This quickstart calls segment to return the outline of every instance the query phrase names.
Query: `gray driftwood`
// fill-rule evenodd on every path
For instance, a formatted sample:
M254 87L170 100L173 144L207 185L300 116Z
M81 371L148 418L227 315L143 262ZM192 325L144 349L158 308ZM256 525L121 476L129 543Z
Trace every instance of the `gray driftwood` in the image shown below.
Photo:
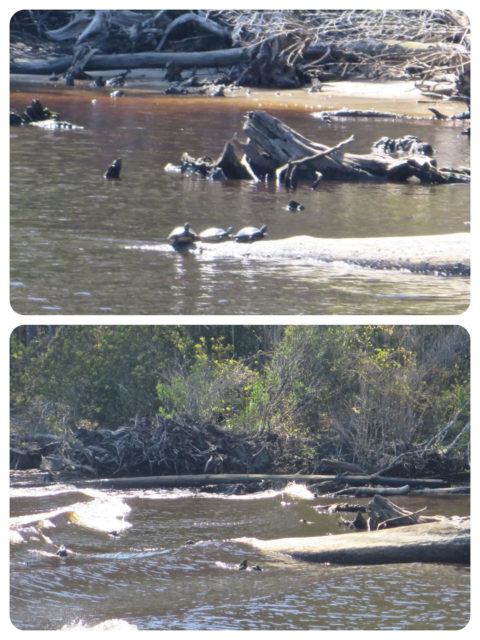
M423 183L470 182L469 173L459 169L438 169L435 160L424 154L410 154L400 158L384 153L353 154L344 150L354 139L353 135L332 147L310 140L275 117L264 111L255 111L248 113L243 129L249 140L243 147L253 172L261 178L266 175L264 164L257 162L258 157L267 156L270 163L274 165L277 181L285 183L287 187L294 187L297 179L310 180L317 186L321 179L328 180L360 181L373 180L404 181L414 177Z
M269 554L286 554L301 560L316 562L349 565L365 565L390 563L430 562L470 564L470 518L453 518L440 521L381 530L314 537L302 537L271 540L262 540L255 538L239 538L235 541Z

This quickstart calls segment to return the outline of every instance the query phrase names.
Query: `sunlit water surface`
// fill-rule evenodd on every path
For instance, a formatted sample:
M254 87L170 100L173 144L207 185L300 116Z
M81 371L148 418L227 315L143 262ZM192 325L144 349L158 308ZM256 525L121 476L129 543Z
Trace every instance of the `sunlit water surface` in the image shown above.
M468 622L470 607L470 570L464 566L420 563L367 566L337 566L297 561L281 555L264 555L234 540L240 537L274 538L345 533L338 523L341 515L318 515L313 506L334 501L315 498L304 485L292 484L284 491L266 491L245 496L207 495L188 490L80 491L69 485L11 489L11 621L19 629L84 629L231 630L460 629ZM469 510L468 498L398 498L397 504L413 511L428 505L428 514L467 515ZM69 554L62 558L55 554L59 545L66 545ZM240 572L238 564L246 558L250 568ZM249 570L259 564L261 571Z
M285 208L292 194L271 184L254 184L247 181L211 182L164 172L167 163L177 163L185 150L194 156L218 156L224 145L237 131L242 138L242 121L248 110L265 107L257 100L165 96L153 91L134 92L115 100L105 92L76 88L71 91L13 86L12 107L20 112L35 96L66 119L86 127L78 131L47 131L33 127L11 128L11 303L16 312L32 314L258 314L459 313L469 305L469 280L362 268L347 264L305 263L298 259L240 260L236 257L204 260L200 254L178 254L166 241L171 228L188 220L198 232L210 226L268 225L268 240L303 235L331 238L413 236L469 231L469 185L449 185L324 183L314 192L307 183L299 186L294 196L306 209L292 213ZM331 146L354 134L356 139L348 151L365 153L380 136L416 135L435 146L439 165L469 166L469 142L461 122L437 121L344 120L326 124L300 108L268 109L311 139ZM105 168L117 157L124 159L120 182L103 180Z

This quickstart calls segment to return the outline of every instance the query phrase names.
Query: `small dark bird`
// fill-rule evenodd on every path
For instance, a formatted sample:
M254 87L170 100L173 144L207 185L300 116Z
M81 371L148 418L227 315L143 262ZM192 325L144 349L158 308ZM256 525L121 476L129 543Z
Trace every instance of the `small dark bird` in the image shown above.
M292 200L288 203L287 208L287 210L292 211L300 211L304 210L304 206L300 203L294 200Z
M107 169L104 174L105 179L120 179L120 172L122 165L122 160L119 158L113 161L112 163Z
M238 569L241 570L246 570L248 563L248 559L245 559L238 565Z
M61 545L58 549L55 555L59 556L60 557L65 557L68 555L66 547L63 545Z

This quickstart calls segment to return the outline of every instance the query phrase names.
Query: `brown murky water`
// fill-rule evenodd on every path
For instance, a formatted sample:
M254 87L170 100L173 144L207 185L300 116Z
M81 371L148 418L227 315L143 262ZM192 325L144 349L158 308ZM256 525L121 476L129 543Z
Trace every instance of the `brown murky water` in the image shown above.
M11 128L11 303L15 311L28 314L263 314L447 314L465 311L469 300L469 280L358 268L344 263L307 263L284 260L252 261L229 257L213 261L174 252L165 239L173 227L189 220L197 231L210 226L268 225L269 240L302 235L333 238L408 236L455 233L469 231L469 185L361 184L326 183L316 192L301 184L294 195L306 207L301 213L285 211L291 194L272 185L230 181L221 183L183 178L163 171L168 162L177 162L185 150L196 156L219 154L225 141L241 130L243 116L250 108L266 108L309 137L332 146L354 133L352 152L364 152L381 136L417 135L433 144L440 164L469 166L469 139L461 134L463 122L433 121L345 120L328 124L312 117L313 99L325 104L326 98L309 96L309 108L293 100L267 105L264 97L228 99L165 96L153 91L129 91L126 97L112 100L106 92L76 88L72 91L19 85L12 88L12 107L21 111L35 96L64 118L86 127L78 131L49 131L33 128ZM114 157L123 157L122 181L114 184L105 181L102 174Z
M204 495L187 490L78 491L74 486L56 485L34 488L12 488L11 525L14 529L11 548L11 621L19 629L103 629L210 630L229 629L252 630L346 630L350 629L455 630L467 625L470 613L470 570L466 566L418 563L346 567L296 561L284 556L265 556L235 541L240 536L271 538L344 533L338 525L339 515L320 515L312 508L318 504L328 504L328 500L315 499L305 486L292 484L286 491L266 491L246 496ZM468 497L441 498L401 497L395 502L412 511L428 506L428 514L467 515L470 511ZM258 564L263 571L238 571L238 563L247 558L250 566ZM69 554L64 558L57 556L55 545L66 545ZM119 533L114 536L107 534L114 527Z

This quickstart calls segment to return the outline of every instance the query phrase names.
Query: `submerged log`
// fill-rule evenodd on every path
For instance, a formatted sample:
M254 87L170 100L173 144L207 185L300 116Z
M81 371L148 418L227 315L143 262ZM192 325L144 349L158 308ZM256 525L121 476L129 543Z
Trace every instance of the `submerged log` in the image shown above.
M202 247L202 254L199 259L223 258L221 257L255 260L274 260L300 264L311 264L313 260L324 263L343 262L373 269L381 269L403 270L413 273L441 276L470 276L470 237L468 233L459 233L431 236L416 236L369 238L316 238L308 236L296 236L284 239L272 240L245 245L226 243L219 245Z
M367 565L391 563L432 562L470 564L470 517L447 519L443 521L372 531L313 537L302 537L271 540L262 540L255 538L236 538L234 541L270 554L286 554L300 560L315 562L348 565Z

